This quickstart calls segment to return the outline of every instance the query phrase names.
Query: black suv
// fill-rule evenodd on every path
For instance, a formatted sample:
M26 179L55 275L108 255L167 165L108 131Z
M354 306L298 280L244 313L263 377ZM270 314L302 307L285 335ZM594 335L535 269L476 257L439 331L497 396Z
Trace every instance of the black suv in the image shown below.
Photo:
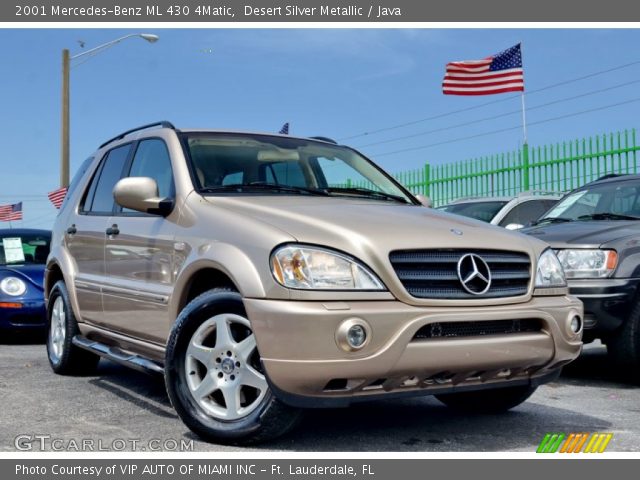
M584 302L584 343L599 338L607 345L609 353L619 365L640 367L640 298L638 288L640 281L640 175L609 175L570 192L532 226L522 231L547 242L554 248L565 270L571 294L576 295Z

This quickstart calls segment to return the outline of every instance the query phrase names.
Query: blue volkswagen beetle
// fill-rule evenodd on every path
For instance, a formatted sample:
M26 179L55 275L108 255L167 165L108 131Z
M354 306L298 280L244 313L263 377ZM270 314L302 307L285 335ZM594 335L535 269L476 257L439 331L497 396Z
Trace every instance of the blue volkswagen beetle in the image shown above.
M43 289L43 282L46 260L50 250L51 232L45 230L27 229L0 229L0 330L19 330L43 328L46 324L46 312Z

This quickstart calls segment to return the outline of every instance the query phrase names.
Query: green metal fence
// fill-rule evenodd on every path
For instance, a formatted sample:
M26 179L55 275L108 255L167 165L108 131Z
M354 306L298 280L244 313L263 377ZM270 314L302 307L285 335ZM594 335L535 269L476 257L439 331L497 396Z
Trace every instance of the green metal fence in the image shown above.
M565 192L610 173L638 173L637 153L640 149L636 140L636 129L548 145L533 147L526 145L514 151L464 161L431 166L428 162L423 168L398 173L393 176L413 192L431 196L435 207L463 197L483 197L512 196L524 191L535 190Z

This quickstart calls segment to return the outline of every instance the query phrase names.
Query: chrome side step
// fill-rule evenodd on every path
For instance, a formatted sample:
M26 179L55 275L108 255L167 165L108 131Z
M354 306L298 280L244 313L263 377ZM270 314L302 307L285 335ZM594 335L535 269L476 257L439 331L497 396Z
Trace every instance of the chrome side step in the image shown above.
M124 351L117 347L109 346L93 340L88 339L80 335L73 336L72 342L75 346L91 352L114 362L134 369L146 373L155 375L159 374L164 376L164 367L157 363L144 357Z

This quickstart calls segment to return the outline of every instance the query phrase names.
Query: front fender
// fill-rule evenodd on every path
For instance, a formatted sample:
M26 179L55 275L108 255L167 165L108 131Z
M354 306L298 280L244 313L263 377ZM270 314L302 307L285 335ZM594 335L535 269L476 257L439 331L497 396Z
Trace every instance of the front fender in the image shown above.
M184 263L184 267L178 274L174 287L174 291L180 294L172 296L169 304L170 318L177 318L186 299L189 282L199 272L205 269L215 269L229 277L243 298L269 298L289 299L289 290L276 284L271 277L265 279L265 272L260 272L249 256L237 247L228 243L212 242L203 245L189 254Z

